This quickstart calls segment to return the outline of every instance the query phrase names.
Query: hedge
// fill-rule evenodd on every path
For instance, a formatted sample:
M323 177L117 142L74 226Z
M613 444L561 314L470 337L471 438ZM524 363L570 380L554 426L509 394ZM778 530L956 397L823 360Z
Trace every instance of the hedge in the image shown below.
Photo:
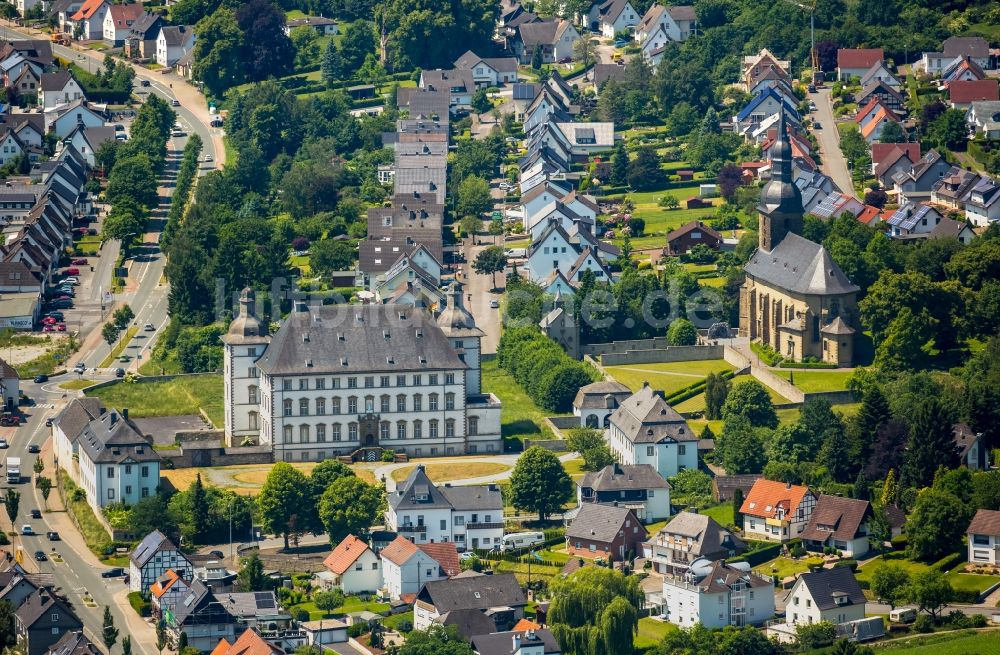
M691 384L676 391L664 400L670 405L675 405L694 397L705 391L708 381L704 379ZM724 371L720 376L725 379L730 379L735 376L733 371Z
M127 595L128 601L132 608L142 617L147 617L151 616L151 604L146 600L145 600L140 592L134 591L136 592L131 592Z
M837 368L836 364L824 362L805 362L783 361L778 364L778 368L799 369L830 369Z
M563 348L540 332L535 326L504 330L497 351L498 365L510 374L535 404L547 411L568 412L579 388L596 380L598 376L592 367L569 357Z
M755 551L749 552L739 556L730 559L729 562L742 561L746 562L752 567L756 567L777 557L781 554L784 543L774 543Z

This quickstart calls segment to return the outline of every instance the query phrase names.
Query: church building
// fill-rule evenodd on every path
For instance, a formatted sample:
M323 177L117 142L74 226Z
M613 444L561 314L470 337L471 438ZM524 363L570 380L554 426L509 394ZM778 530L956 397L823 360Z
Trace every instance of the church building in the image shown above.
M447 305L437 318L418 306L388 304L309 306L299 302L274 335L268 335L266 325L253 316L255 295L247 288L240 298L240 312L223 337L226 444L234 446L247 442L272 447L275 461L317 461L340 456L376 460L384 449L414 457L502 452L499 399L481 390L480 342L483 334L462 304L460 287L453 285L447 291Z
M792 179L792 153L783 113L778 122L779 143L772 149L771 179L762 190L759 212L759 246L744 268L746 276L740 295L740 333L754 342L769 346L786 358L797 361L809 358L842 366L850 366L854 356L854 336L860 322L856 298L859 288L850 281L824 247L801 236L804 210L800 191Z

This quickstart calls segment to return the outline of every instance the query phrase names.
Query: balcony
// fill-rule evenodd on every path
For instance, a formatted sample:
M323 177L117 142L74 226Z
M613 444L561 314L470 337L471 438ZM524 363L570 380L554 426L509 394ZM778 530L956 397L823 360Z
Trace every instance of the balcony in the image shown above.
M481 530L504 529L504 522L493 522L487 523L481 522L479 523L467 523L465 527L467 531L472 530Z
M427 525L421 525L406 524L398 526L397 531L401 533L426 533L427 529Z

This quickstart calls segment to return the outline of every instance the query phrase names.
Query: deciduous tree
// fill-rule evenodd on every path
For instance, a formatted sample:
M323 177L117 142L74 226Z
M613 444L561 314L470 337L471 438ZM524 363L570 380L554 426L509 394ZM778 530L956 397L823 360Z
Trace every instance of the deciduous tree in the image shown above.
M613 457L601 430L586 428L579 428L570 431L567 443L569 450L579 453L584 460L583 469L589 471L597 471L614 462Z
M538 513L540 520L544 520L549 514L562 508L572 495L572 482L559 460L552 452L537 446L532 446L519 457L510 478L512 504L520 510Z
M933 489L924 489L919 495L912 512L907 521L908 550L912 557L925 561L935 561L953 550L960 543L968 525L969 517L967 509L958 498L949 493Z
M730 391L722 408L721 413L724 420L728 421L736 417L746 418L752 426L761 426L771 428L776 428L778 424L778 418L769 394L764 386L756 380L750 379L737 385Z
M496 273L503 271L507 264L507 257L502 247L498 246L491 246L480 251L473 263L473 270L478 274L492 276L492 286L496 289Z
M906 569L895 563L880 563L873 569L871 581L871 589L877 599L890 605L892 609L906 601L909 592L908 587L910 576Z
M911 579L909 586L909 600L918 605L919 610L928 612L934 620L938 619L941 611L953 598L954 592L949 582L939 570L927 570L915 574Z
M367 483L354 476L337 478L326 490L321 497L319 507L319 515L332 545L338 544L349 534L364 535L382 512L384 504L384 491L381 486Z
M268 474L257 500L264 528L273 534L280 534L284 540L284 549L288 548L289 537L296 517L303 518L309 515L304 505L305 492L308 487L308 481L303 473L286 462L277 462Z

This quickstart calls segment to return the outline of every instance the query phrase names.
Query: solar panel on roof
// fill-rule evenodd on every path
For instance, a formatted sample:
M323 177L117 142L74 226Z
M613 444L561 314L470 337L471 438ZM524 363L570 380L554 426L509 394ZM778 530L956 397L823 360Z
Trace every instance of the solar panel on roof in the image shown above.
M255 592L254 596L257 609L274 609L276 605L274 597L270 592Z

